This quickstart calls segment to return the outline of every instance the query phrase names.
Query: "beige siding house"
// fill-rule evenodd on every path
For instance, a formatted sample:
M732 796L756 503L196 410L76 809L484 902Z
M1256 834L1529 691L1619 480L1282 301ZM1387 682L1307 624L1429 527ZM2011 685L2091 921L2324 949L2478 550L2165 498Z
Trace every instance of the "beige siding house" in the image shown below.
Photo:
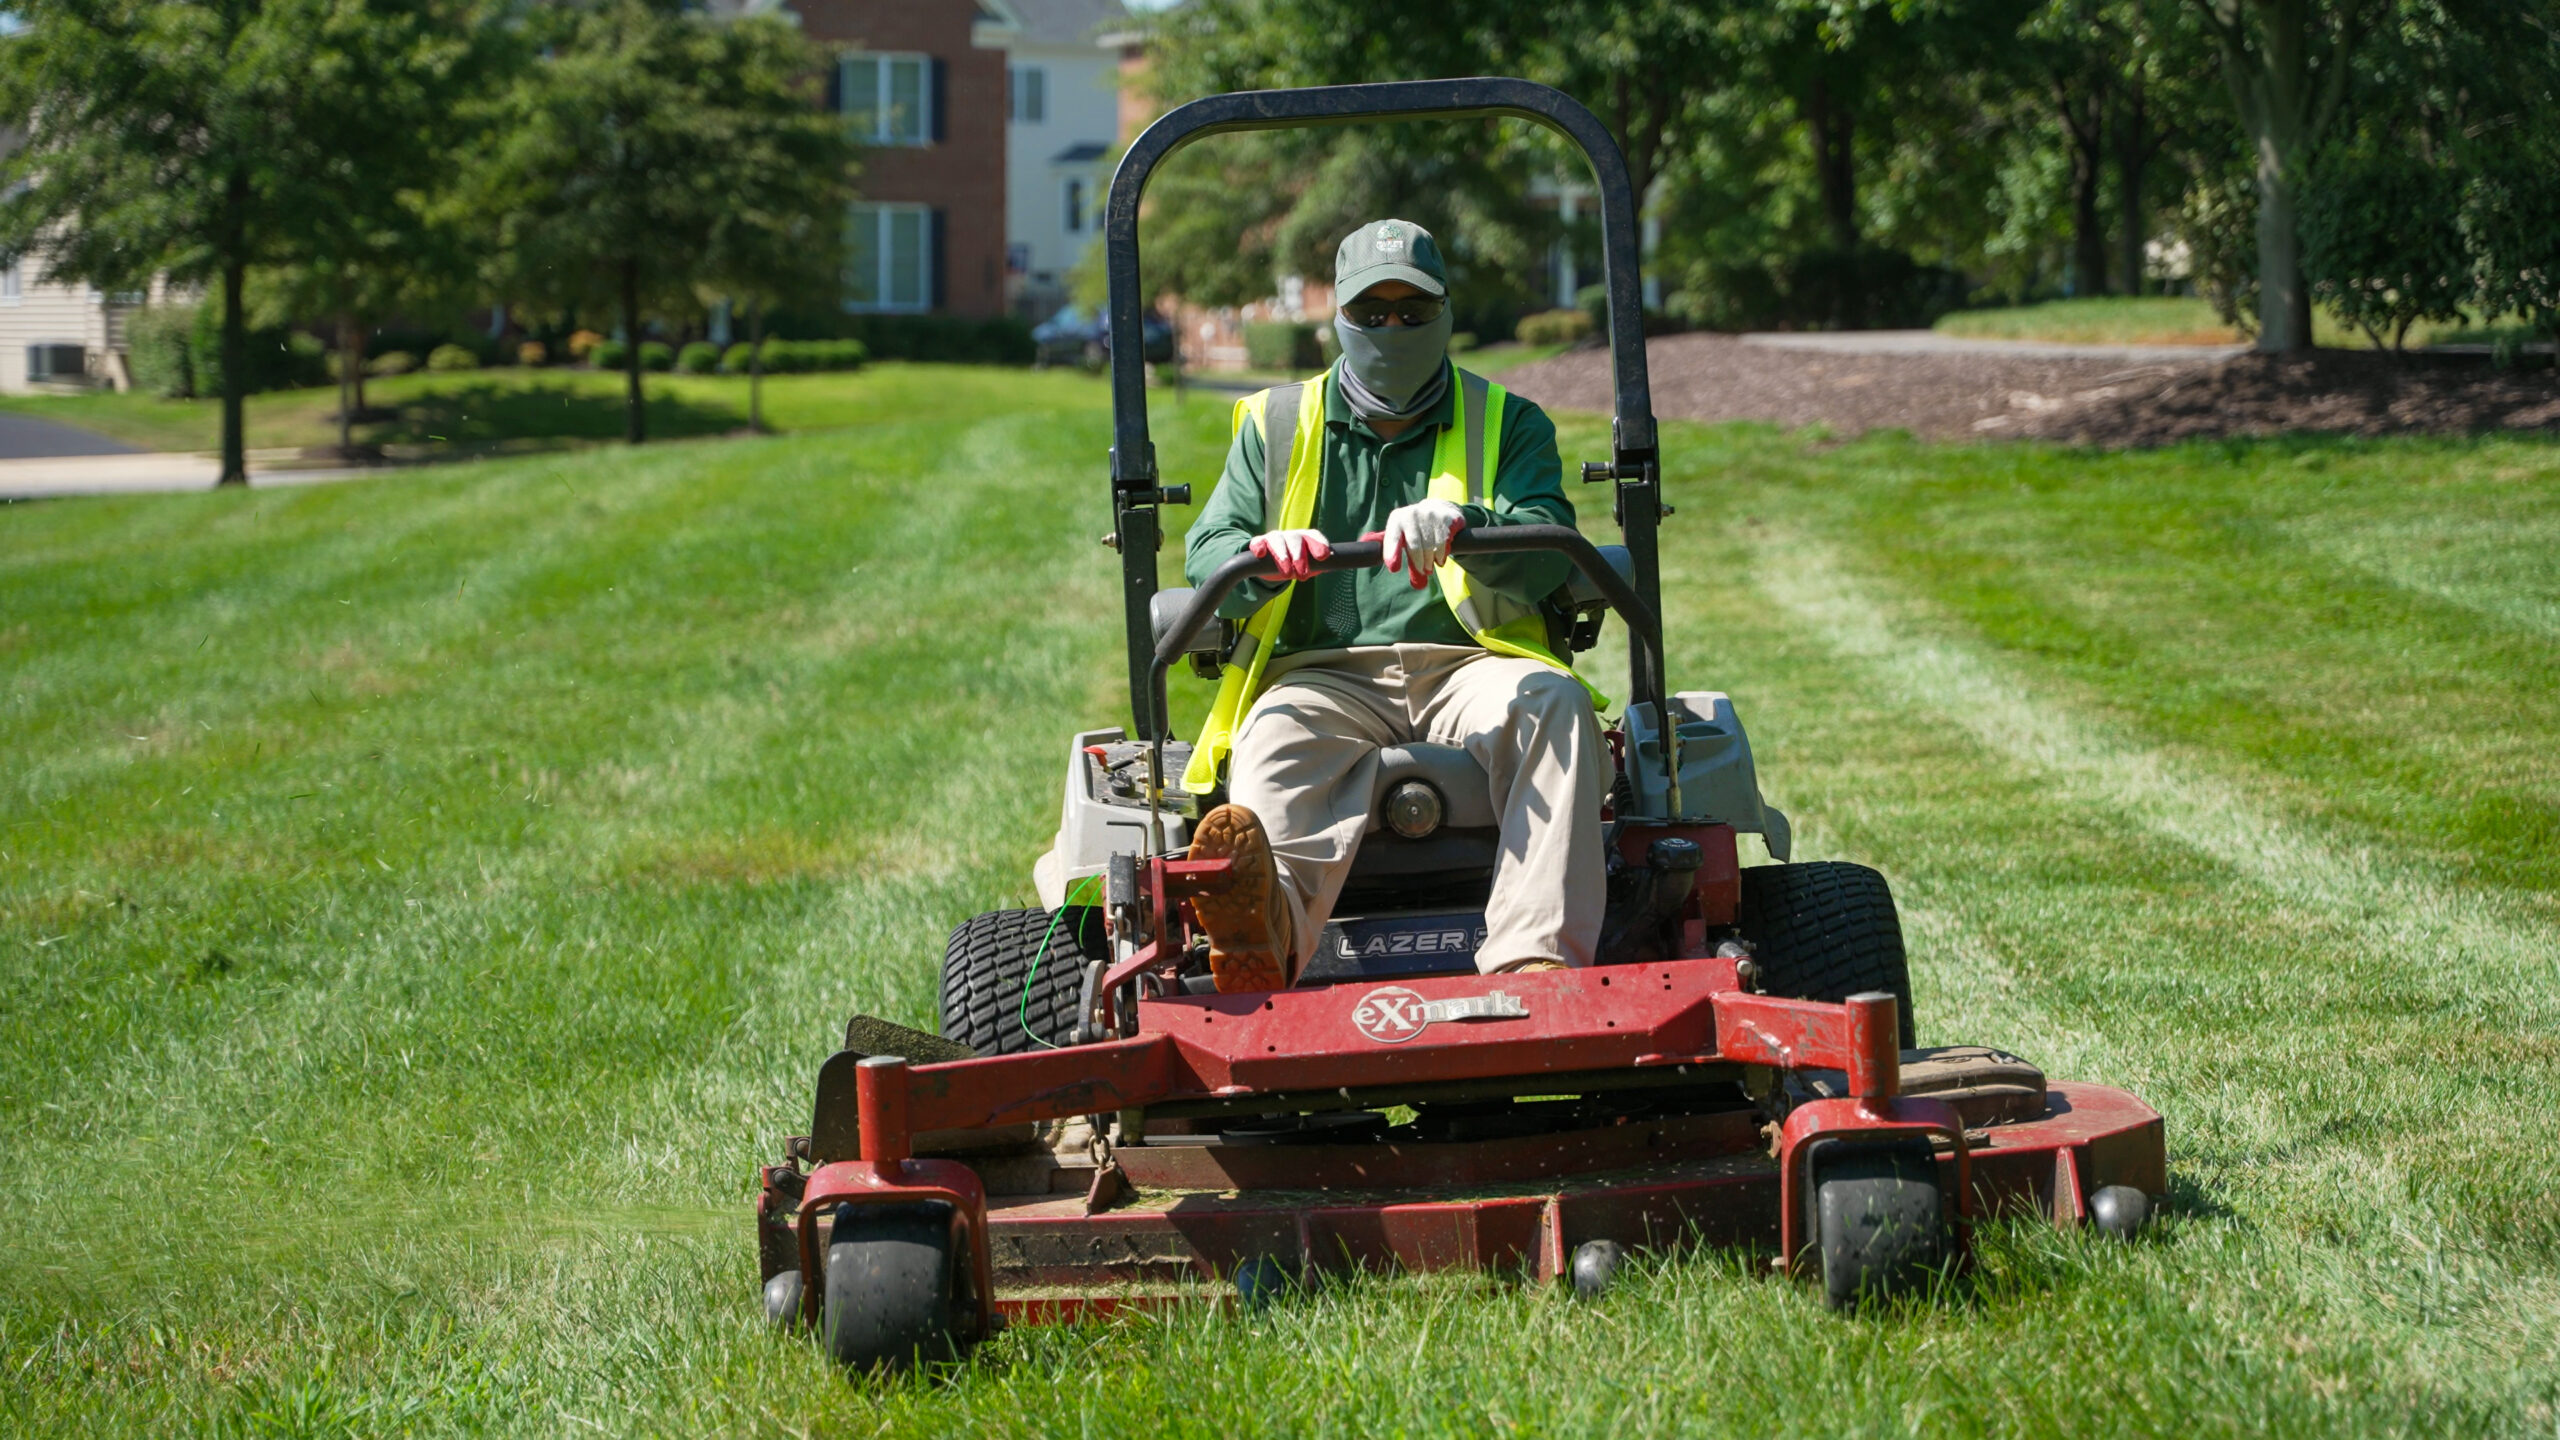
M126 359L126 324L145 297L139 294L105 294L82 285L44 281L40 258L29 254L0 269L0 392L13 393L106 386L122 391L132 385Z

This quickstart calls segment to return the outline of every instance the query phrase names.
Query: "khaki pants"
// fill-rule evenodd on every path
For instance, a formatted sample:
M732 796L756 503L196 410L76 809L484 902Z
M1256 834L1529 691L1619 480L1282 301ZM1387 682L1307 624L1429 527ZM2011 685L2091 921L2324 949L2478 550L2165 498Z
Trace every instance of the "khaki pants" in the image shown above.
M1298 966L1310 960L1370 821L1380 747L1421 741L1462 748L1485 770L1502 836L1477 966L1485 974L1541 958L1581 967L1592 962L1605 906L1605 874L1599 817L1607 781L1597 718L1580 683L1546 665L1466 646L1398 645L1306 652L1273 662L1276 675L1245 717L1231 755L1229 799L1254 811L1272 843Z

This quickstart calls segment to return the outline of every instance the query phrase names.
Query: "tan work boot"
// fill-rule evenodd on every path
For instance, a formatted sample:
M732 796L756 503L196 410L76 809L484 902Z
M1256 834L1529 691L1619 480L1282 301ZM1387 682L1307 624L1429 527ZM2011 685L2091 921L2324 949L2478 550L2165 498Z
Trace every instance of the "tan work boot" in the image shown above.
M1193 898L1194 913L1210 937L1210 965L1216 988L1221 993L1258 992L1285 988L1289 982L1288 954L1280 913L1276 870L1265 831L1252 810L1228 803L1215 808L1194 828L1188 857L1194 860L1230 859L1234 863L1222 886Z

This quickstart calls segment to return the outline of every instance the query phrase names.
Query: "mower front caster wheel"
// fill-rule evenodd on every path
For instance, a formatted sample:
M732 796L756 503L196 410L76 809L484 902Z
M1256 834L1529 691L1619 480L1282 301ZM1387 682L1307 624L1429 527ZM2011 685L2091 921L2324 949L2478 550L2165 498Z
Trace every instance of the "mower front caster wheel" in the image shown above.
M1861 1145L1833 1144L1812 1158L1815 1232L1826 1299L1832 1308L1841 1309L1918 1290L1943 1265L1952 1248L1932 1147L1926 1140Z
M839 1211L827 1252L824 1281L822 1335L827 1351L839 1362L857 1370L898 1371L957 1358L976 1335L978 1324L973 1258L951 1205L924 1204L848 1206Z

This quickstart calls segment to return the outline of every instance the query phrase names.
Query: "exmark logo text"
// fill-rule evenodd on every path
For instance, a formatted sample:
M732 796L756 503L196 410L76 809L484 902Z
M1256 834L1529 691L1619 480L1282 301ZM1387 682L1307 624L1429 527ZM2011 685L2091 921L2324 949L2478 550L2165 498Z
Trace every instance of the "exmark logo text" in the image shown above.
M1383 986L1365 993L1355 1004L1351 1017L1356 1029L1373 1041L1392 1045L1412 1039L1434 1022L1528 1017L1528 1008L1518 997L1502 991L1481 995L1431 1000L1403 986Z

